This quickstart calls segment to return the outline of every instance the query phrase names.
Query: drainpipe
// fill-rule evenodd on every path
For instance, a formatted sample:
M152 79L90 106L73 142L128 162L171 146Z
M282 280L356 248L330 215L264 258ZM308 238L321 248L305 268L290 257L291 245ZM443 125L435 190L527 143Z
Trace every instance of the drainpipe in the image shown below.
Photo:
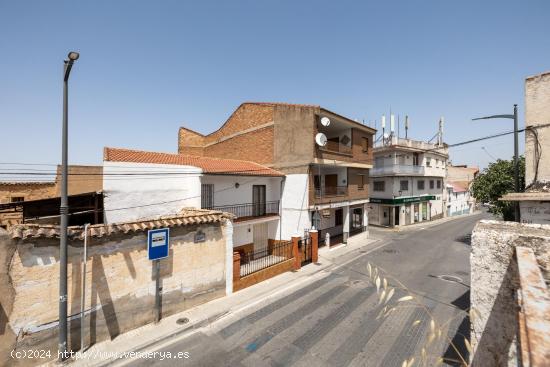
M286 176L284 176L280 182L280 188L279 211L280 215L279 234L279 241L282 241L282 221L283 217L282 202L282 198L284 183L286 179Z

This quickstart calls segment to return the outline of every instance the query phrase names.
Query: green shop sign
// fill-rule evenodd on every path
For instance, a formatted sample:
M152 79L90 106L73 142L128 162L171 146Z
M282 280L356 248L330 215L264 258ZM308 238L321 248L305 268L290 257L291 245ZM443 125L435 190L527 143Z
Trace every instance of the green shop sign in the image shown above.
M370 198L369 201L370 203L374 203L394 205L400 204L413 203L422 202L436 199L436 197L432 195L428 195L424 196L409 197L390 199L374 198Z

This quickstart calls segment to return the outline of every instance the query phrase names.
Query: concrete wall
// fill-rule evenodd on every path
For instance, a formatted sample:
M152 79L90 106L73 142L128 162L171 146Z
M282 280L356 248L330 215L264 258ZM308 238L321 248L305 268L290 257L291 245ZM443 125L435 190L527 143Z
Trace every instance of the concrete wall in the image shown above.
M13 347L51 350L56 357L58 324L59 240L38 238L22 241L11 240L3 231L0 235L0 300L2 305L0 331L0 365L14 364L8 353ZM93 238L88 249L85 330L86 344L113 338L122 333L153 321L155 282L152 273L152 262L147 259L146 231L101 238ZM170 257L161 260L162 293L162 315L167 316L224 295L226 291L226 245L223 226L219 223L210 225L174 227L170 229ZM69 241L68 289L68 309L70 315L75 315L70 322L70 345L76 351L80 345L80 329L81 265L82 241ZM199 229L206 234L206 242L194 243L194 235Z
M307 164L313 161L315 147L314 138L316 115L316 109L310 107L294 106L276 105L274 112L274 120L275 124L274 133L274 160L275 168L281 169L286 173L284 169L287 166L292 166L298 164Z
M282 199L281 203L282 211L281 225L282 236L282 240L290 240L295 234L302 235L305 228L311 228L311 223L308 208L308 174L288 174L284 182Z
M526 79L525 84L525 123L526 127L550 124L550 72L546 72ZM532 131L526 130L525 156L526 160L526 186L534 182L537 166L536 164L539 160L537 179L540 182L550 182L550 149L550 127L546 127L537 129L538 141L541 145L540 160L537 159L535 148L536 146L535 135Z
M550 275L550 225L529 225L510 222L480 221L473 230L471 242L472 250L470 257L471 269L471 306L480 316L473 319L471 330L471 341L474 351L471 361L474 367L518 366L517 359L516 341L518 320L517 315L518 310L516 294L519 284L514 248L516 246L530 247L534 250L538 263L547 279Z
M116 174L133 172L148 173L143 175L120 176L104 176L104 197L105 223L111 223L129 221L160 216L177 214L183 207L193 207L200 208L201 204L200 196L201 192L200 178L202 170L198 168L189 166L160 164L117 162L104 161L104 174ZM114 210L120 208L131 208L122 210Z

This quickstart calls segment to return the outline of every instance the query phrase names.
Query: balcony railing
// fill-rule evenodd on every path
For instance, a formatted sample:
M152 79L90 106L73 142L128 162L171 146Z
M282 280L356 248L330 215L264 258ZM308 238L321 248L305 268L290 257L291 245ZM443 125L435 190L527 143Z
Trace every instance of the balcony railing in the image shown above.
M387 165L389 166L376 167L372 168L369 173L371 176L380 175L388 175L405 174L424 175L425 171L424 166L406 165Z
M346 186L324 186L326 187L316 188L315 191L315 197L317 198L326 197L343 196L347 196L348 194L348 187Z
M253 203L237 204L218 206L214 206L203 208L208 209L217 210L230 213L235 215L236 219L240 219L248 217L258 217L271 215L275 215L279 214L279 201L270 201L262 203Z
M348 154L352 154L352 150L351 146L347 146L339 143L339 142L328 141L326 145L322 147L319 147L320 150L330 152L334 152Z

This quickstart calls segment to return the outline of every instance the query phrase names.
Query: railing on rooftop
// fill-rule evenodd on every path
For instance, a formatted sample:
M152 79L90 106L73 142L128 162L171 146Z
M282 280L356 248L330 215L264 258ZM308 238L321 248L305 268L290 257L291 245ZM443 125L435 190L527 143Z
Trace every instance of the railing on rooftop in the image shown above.
M394 164L396 165L391 165L379 167L372 168L369 172L370 176L379 175L407 174L424 175L425 171L424 166L406 165L402 165Z
M208 209L217 210L230 213L234 215L236 220L245 218L250 217L258 217L271 215L275 215L279 214L279 201L269 201L262 203L253 203L237 204L217 206L213 206L204 208L204 209Z
M520 287L517 292L518 304L519 308L518 317L519 325L518 336L520 347L520 353L521 365L536 367L550 366L550 320L548 316L550 313L550 294L532 249L518 246L516 249L516 255Z

